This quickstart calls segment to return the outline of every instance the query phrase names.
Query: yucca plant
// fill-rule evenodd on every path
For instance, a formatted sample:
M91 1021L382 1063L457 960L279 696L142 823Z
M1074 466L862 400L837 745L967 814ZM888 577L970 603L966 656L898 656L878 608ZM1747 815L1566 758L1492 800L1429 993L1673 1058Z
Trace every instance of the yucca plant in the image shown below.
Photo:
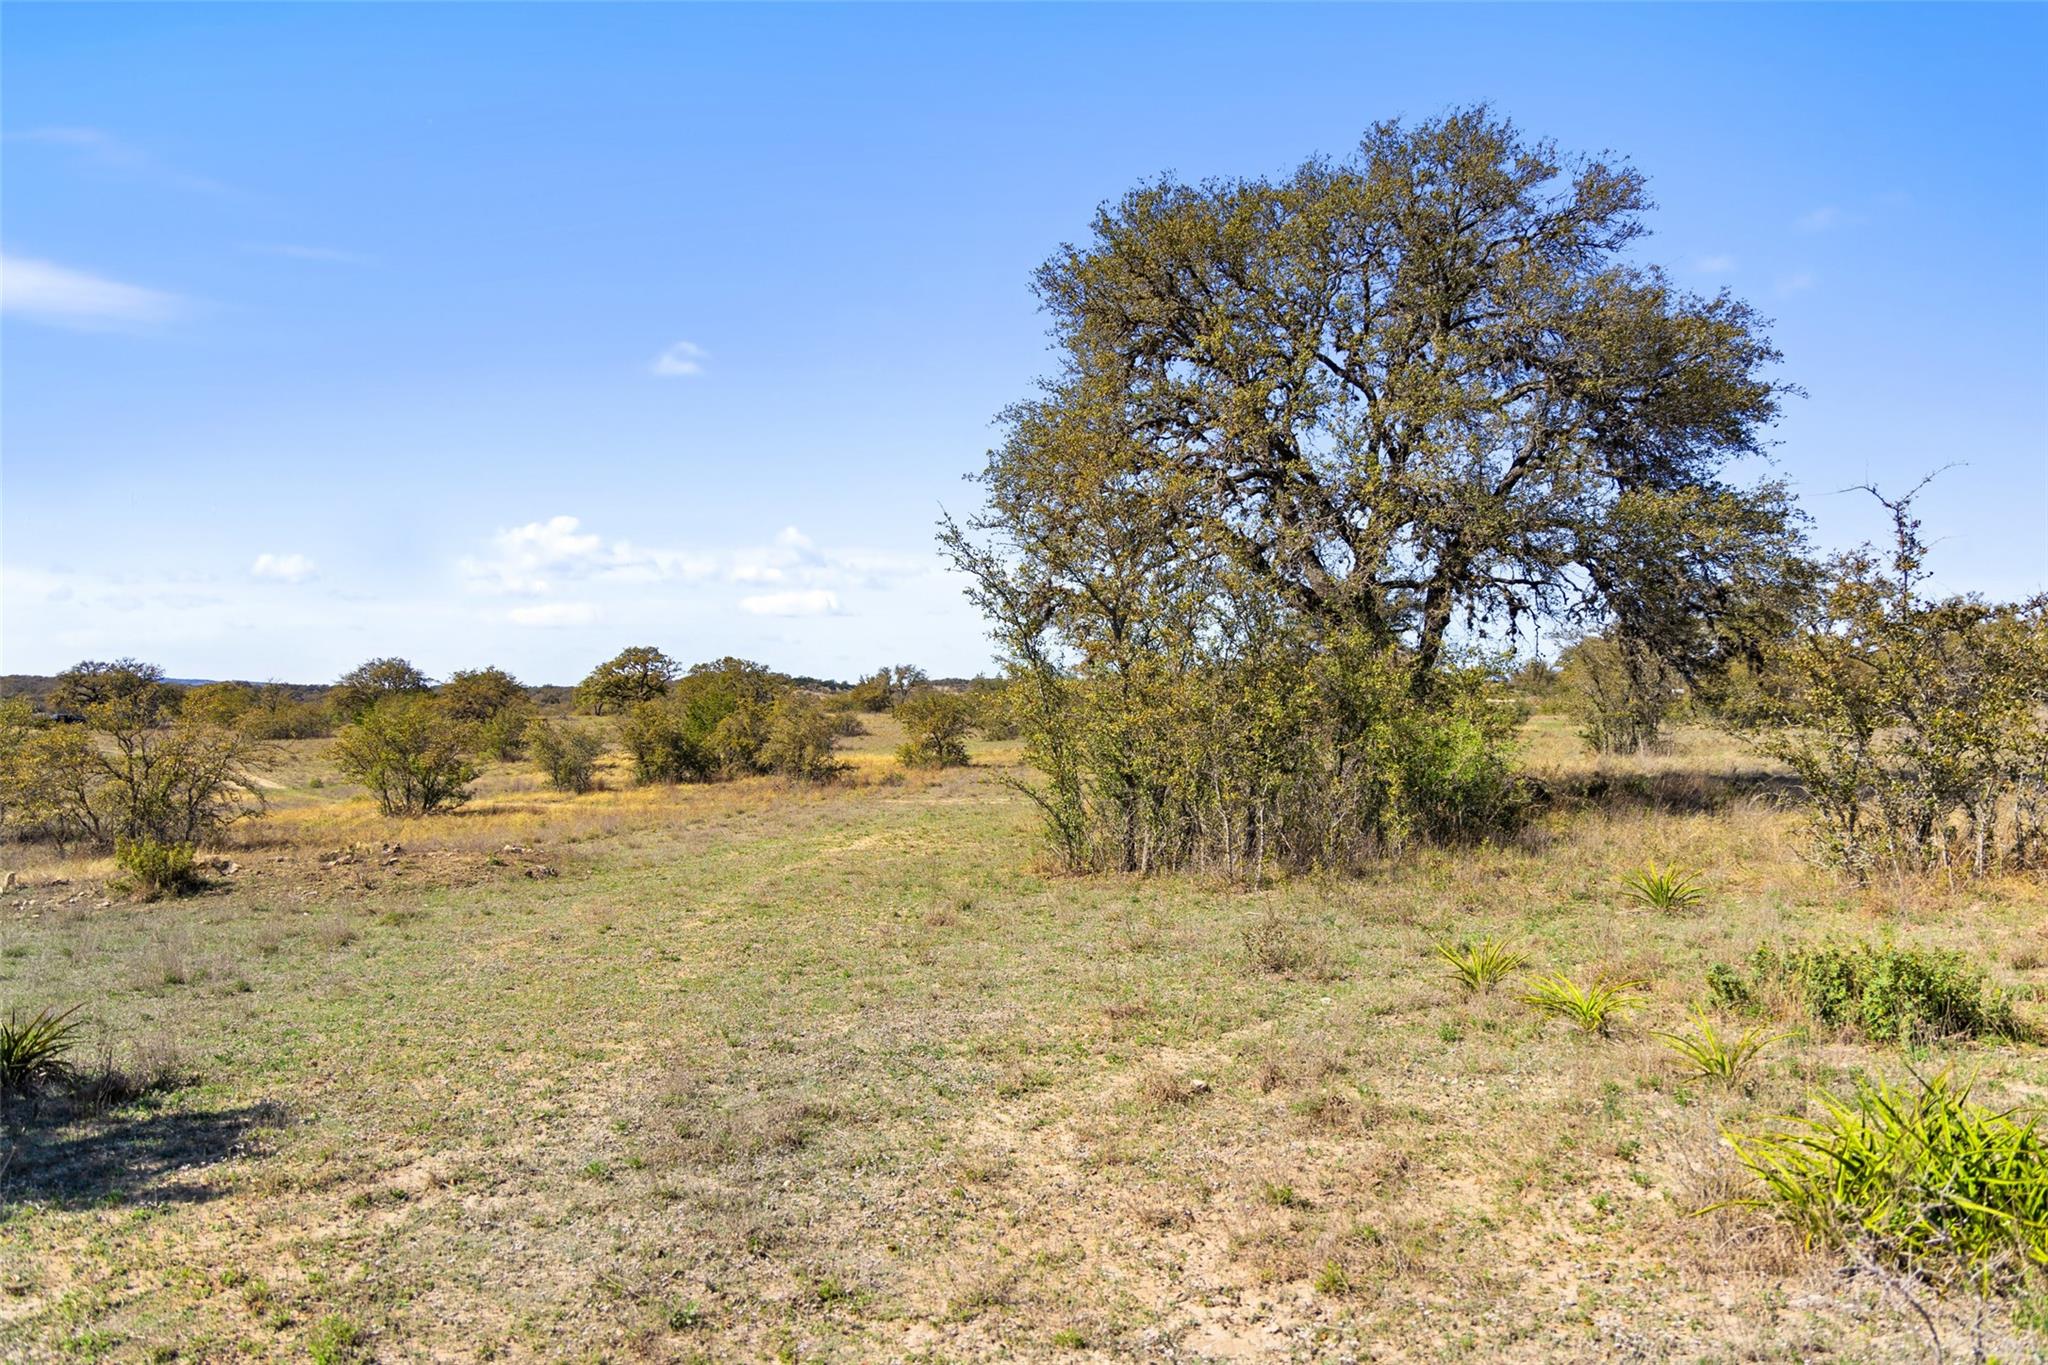
M2035 1132L2038 1117L2019 1121L2011 1111L1996 1112L1970 1102L1968 1085L1953 1085L1947 1071L1910 1087L1863 1079L1850 1101L1819 1094L1822 1118L1783 1117L1775 1131L1751 1135L1723 1134L1741 1162L1765 1184L1763 1197L1726 1202L1768 1208L1814 1244L1855 1248L1908 1273L1945 1286L1966 1284L1984 1293L2011 1289L2048 1268L2048 1147Z
M1706 891L1697 874L1680 869L1675 865L1661 865L1649 861L1641 867L1623 875L1621 882L1625 893L1629 898L1649 907L1660 910L1689 909L1705 900Z
M1696 1033L1688 1034L1658 1031L1656 1035L1689 1064L1699 1076L1733 1084L1763 1049L1783 1035L1765 1033L1761 1026L1749 1028L1738 1037L1721 1033L1703 1012L1695 1011L1693 1016Z
M45 1086L72 1078L73 1070L66 1058L84 1021L71 1018L81 1008L78 1004L59 1012L47 1007L26 1017L18 1008L0 1020L0 1097L31 1095Z
M1599 980L1583 988L1560 973L1537 978L1530 991L1522 997L1523 1001L1546 1013L1568 1019L1587 1032L1606 1036L1621 1012L1643 999L1636 988L1645 983L1634 980L1615 981Z
M1526 963L1528 957L1501 940L1483 939L1475 943L1441 941L1434 945L1435 955L1448 964L1466 990L1475 993L1491 991L1496 984Z

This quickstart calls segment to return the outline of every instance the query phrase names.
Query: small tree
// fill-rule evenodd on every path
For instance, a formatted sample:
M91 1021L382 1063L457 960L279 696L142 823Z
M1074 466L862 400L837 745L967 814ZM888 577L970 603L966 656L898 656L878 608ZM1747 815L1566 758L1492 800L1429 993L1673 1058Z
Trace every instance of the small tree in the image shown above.
M238 729L165 715L165 688L152 685L104 690L77 715L83 724L44 725L13 712L0 731L0 806L9 825L22 835L110 850L125 839L194 846L217 837L229 825L262 811L262 797L247 770L262 751Z
M598 737L585 731L556 724L537 716L528 723L525 733L525 742L537 766L554 789L579 794L589 792L595 786L595 763L603 747Z
M896 714L904 729L907 741L898 749L898 757L906 766L940 768L966 765L969 761L965 740L974 723L973 707L967 698L958 694L927 688L913 693L896 707Z
M469 728L473 750L501 761L519 758L524 749L526 728L533 709L526 690L513 675L499 668L491 667L456 671L437 692L452 717Z
M1791 765L1809 792L1819 858L1860 881L1882 867L1898 878L1938 870L1952 876L2037 866L2048 859L2048 595L2000 605L1965 596L1930 599L1921 594L1926 550L1909 496L1895 501L1879 497L1893 518L1893 546L1886 555L1867 548L1836 558L1807 617L1788 636L1768 644L1754 676L1731 692L1726 711L1762 751Z
M681 670L675 661L654 646L629 647L594 669L576 689L577 706L595 714L622 714L638 704L664 696Z
M420 816L461 804L470 798L469 785L478 775L468 758L464 729L435 697L418 693L397 693L376 702L342 733L334 753L341 770L370 789L386 816Z
M815 697L791 689L776 702L769 714L765 741L759 753L759 763L770 772L803 781L825 781L837 776L844 768L834 757L835 721Z
M1580 736L1599 754L1632 754L1656 745L1681 683L1674 670L1645 649L1624 638L1589 636L1572 645L1561 661L1560 678L1572 710L1581 723Z
M82 661L57 676L49 699L52 711L80 717L96 708L119 702L131 708L142 707L150 720L176 707L176 694L165 682L162 668L127 657L110 662Z
M407 660L395 657L370 659L343 675L330 691L329 700L337 717L344 722L354 721L383 699L396 695L424 693L431 689L431 680Z
M237 725L257 703L257 689L246 683L229 681L209 683L193 687L185 692L178 711L185 718L222 726Z

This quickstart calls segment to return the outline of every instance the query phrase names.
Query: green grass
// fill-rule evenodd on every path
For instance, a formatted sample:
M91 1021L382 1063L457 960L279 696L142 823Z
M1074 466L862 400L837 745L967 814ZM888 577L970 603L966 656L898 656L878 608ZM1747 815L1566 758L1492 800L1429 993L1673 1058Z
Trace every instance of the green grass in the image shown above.
M1538 976L1522 1000L1543 1013L1568 1020L1585 1032L1607 1036L1620 1017L1644 998L1638 989L1643 981L1598 979L1582 986L1561 974Z
M1527 955L1498 940L1483 939L1474 944L1439 942L1432 946L1435 955L1450 966L1456 979L1469 993L1487 992L1527 962Z

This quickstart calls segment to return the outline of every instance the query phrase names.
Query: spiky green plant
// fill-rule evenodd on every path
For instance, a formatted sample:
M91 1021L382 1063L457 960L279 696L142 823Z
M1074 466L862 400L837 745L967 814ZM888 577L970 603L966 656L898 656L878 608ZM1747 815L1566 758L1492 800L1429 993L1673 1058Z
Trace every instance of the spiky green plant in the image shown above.
M1621 881L1625 896L1653 909L1664 910L1688 909L1698 905L1705 899L1706 889L1695 873L1680 869L1675 864L1659 865L1653 861L1623 875Z
M0 1025L0 1097L15 1095L27 1096L48 1085L71 1078L73 1070L66 1058L84 1021L71 1018L83 1006L75 1005L60 1012L48 1007L28 1016L18 1009L10 1010Z
M1765 1187L1762 1197L1726 1202L1766 1208L1800 1232L1808 1243L1852 1248L1940 1286L1967 1284L1983 1293L2013 1289L2048 1268L2048 1147L2035 1132L2038 1117L2019 1121L2011 1111L1997 1112L1969 1102L1969 1086L1955 1086L1946 1072L1911 1086L1862 1079L1851 1100L1820 1094L1821 1118L1782 1117L1774 1131L1748 1135L1724 1133L1725 1140Z
M1460 983L1469 993L1490 992L1494 986L1526 963L1527 955L1512 948L1503 940L1483 939L1475 943L1442 941L1433 945L1435 955L1450 966Z
M1766 1033L1761 1026L1750 1028L1738 1036L1721 1033L1703 1012L1695 1011L1693 1017L1696 1032L1689 1034L1659 1031L1655 1033L1701 1077L1733 1084L1763 1049L1783 1035Z
M1560 973L1537 978L1530 991L1522 997L1523 1001L1546 1013L1571 1020L1586 1032L1607 1036L1620 1013L1643 999L1637 988L1646 983L1635 980L1612 981L1601 979L1583 988Z

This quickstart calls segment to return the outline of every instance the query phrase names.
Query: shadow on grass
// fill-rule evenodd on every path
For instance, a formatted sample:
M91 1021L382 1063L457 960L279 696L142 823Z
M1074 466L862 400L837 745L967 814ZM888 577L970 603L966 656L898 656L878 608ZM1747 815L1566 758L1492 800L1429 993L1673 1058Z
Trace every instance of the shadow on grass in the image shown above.
M1642 811L1676 814L1711 814L1739 799L1759 799L1795 805L1805 800L1805 790L1796 779L1764 769L1723 774L1678 772L1656 773L1591 773L1537 779L1534 784L1539 800L1569 810L1599 809L1611 813Z
M103 1203L203 1202L225 1192L204 1179L205 1167L258 1150L258 1130L282 1126L287 1116L279 1104L260 1103L224 1110L198 1111L170 1108L132 1108L98 1117L46 1112L33 1116L17 1108L0 1132L0 1217L16 1204L36 1201L74 1207Z

